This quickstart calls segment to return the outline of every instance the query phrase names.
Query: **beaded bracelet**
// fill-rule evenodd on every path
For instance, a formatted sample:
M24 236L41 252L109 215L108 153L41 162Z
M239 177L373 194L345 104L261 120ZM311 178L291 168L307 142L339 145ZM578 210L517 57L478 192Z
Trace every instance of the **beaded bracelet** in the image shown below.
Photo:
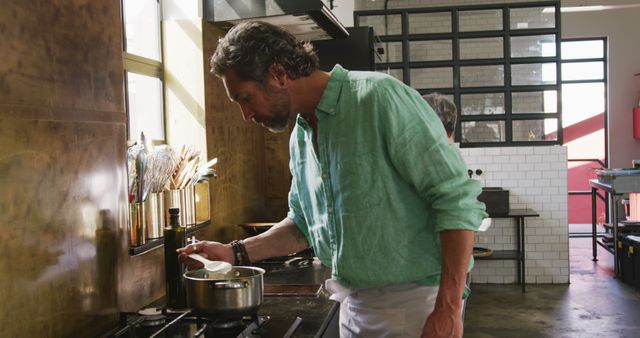
M245 245L243 241L241 240L235 240L230 243L232 247L234 253L235 259L234 265L239 266L246 266L251 264L251 262L247 253Z

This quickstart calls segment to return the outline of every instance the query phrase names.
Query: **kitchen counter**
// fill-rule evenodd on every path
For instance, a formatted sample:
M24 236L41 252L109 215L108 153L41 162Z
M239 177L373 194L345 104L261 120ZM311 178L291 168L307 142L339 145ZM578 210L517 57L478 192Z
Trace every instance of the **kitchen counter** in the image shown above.
M259 329L251 328L251 321L245 322L247 326L239 328L243 336L268 338L295 337L301 338L316 337L337 337L337 315L339 304L329 299L329 294L323 287L324 281L330 277L330 269L321 265L318 260L309 257L288 259L277 261L261 262L255 265L265 269L263 302L258 311L258 316L264 321ZM164 297L145 307L147 317L137 312L121 312L120 324L102 337L147 337L161 333L165 337L194 337L203 326L198 323L198 318L180 310L169 314L165 313ZM236 337L240 331L234 329L213 329L209 327L207 334L198 336ZM163 311L157 313L162 317L167 316L168 320L158 324L143 324L155 320L153 311ZM326 336L326 332L336 332ZM332 327L333 331L327 330L327 327Z
M328 299L328 293L323 290L317 297L283 296L268 296L264 298L264 302L258 314L269 316L270 318L265 327L269 333L266 337L283 337L298 318L300 318L300 324L293 337L303 338L321 336L328 324L329 319L332 315L336 315L340 304Z
M268 271L264 276L265 292L264 302L259 311L259 315L271 317L266 325L268 327L269 337L282 337L296 320L297 318L301 319L300 324L293 337L314 337L322 333L328 324L327 319L337 312L339 304L329 299L329 294L323 287L324 281L330 277L330 269L321 265L316 259L313 263L301 266L282 266L274 267L267 264L256 264Z

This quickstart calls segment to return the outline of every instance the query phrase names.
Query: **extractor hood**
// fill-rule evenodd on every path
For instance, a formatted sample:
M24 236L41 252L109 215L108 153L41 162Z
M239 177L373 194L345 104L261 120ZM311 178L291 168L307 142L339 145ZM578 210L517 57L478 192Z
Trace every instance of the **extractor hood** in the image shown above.
M345 28L321 0L203 0L203 15L205 20L213 23L223 29L228 30L234 25L247 20L256 20L270 23L282 27L294 35L300 40L308 41L347 37L349 34Z

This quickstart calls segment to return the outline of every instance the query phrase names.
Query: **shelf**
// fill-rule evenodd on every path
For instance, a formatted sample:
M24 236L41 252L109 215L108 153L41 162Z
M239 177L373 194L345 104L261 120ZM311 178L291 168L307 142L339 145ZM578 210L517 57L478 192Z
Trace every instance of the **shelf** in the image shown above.
M140 246L130 248L129 253L132 256L140 255L152 249L164 245L164 238L160 238L151 240L144 244ZM187 237L192 234L210 225L211 221L209 220L206 221L191 227L187 228L186 233Z
M614 245L612 242L610 246L609 244L604 242L600 239L596 240L597 241L595 242L607 251L612 254L614 254L614 248L613 250Z
M474 257L474 260L521 260L520 253L516 250L494 250L491 256L483 257Z

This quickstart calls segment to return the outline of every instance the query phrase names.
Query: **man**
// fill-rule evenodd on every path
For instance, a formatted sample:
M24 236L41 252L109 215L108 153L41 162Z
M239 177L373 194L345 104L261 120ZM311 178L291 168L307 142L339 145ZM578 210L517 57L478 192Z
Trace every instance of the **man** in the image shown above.
M338 65L329 73L318 70L318 59L309 43L300 42L281 28L259 22L237 24L221 40L211 60L212 71L223 80L229 98L240 106L244 118L276 132L285 130L290 122L295 123L290 142L290 164L292 176L288 217L263 234L227 244L202 242L184 248L179 257L189 268L197 265L185 256L195 250L209 257L241 264L300 251L311 246L321 261L332 268L332 278L326 285L341 302L340 317L341 337L461 337L463 329L460 312L466 274L469 268L474 233L485 214L483 204L475 199L481 190L478 183L466 177L466 166L458 151L448 145L442 125L433 111L416 91L389 76L373 72L349 72Z
M431 107L439 117L444 127L447 134L448 139L450 143L454 143L453 135L455 130L457 118L457 109L454 103L450 101L447 97L439 93L433 93L422 96L428 102Z

